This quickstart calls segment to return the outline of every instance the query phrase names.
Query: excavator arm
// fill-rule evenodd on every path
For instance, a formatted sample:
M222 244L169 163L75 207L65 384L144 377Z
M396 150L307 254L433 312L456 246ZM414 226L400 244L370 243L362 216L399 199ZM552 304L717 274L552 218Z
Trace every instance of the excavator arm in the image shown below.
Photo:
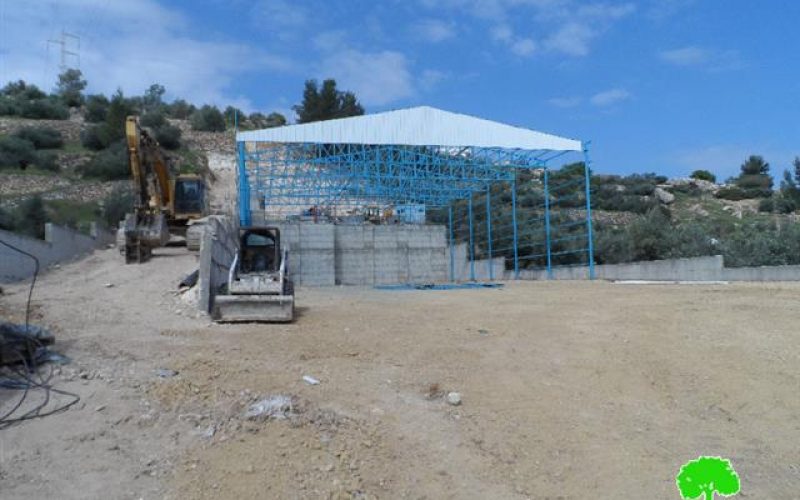
M169 231L167 219L171 206L170 173L157 141L142 129L136 116L129 116L126 121L126 137L128 149L128 160L133 180L134 200L133 213L127 215L122 230L124 237L124 252L126 263L143 262L149 259L153 248L165 245L169 240Z
M157 141L141 128L138 117L134 116L128 116L126 122L126 136L128 148L129 164L133 179L134 189L134 207L136 212L153 214L163 210L169 210L171 202L170 175L167 164Z

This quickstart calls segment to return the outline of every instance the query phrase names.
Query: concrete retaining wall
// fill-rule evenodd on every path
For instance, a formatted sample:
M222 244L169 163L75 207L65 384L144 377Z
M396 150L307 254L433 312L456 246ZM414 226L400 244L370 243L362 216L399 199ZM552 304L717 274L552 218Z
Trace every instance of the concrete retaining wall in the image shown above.
M787 265L785 266L772 266L754 267L732 268L725 268L722 270L721 279L728 281L800 281L800 266L796 265Z
M673 281L800 281L800 266L729 267L725 267L724 258L720 255L683 259L658 260L646 262L633 262L625 264L610 264L594 266L596 279L619 280ZM589 268L585 266L576 267L559 267L553 269L553 279L562 280L581 280L589 278ZM522 270L519 274L520 279L531 280L547 280L547 270ZM514 271L505 271L503 279L514 279ZM476 270L485 266L485 262L475 262Z
M42 271L53 265L73 260L90 253L95 249L103 247L114 242L114 235L107 231L100 229L96 224L92 224L91 235L86 235L69 228L47 223L45 227L45 240L38 240L0 229L0 239L37 257ZM0 283L9 283L29 278L33 274L34 264L31 259L16 252L0 244Z
M492 268L490 269L488 259L482 260L476 260L474 264L474 280L479 281L513 279L513 276L506 276L505 261L504 257L492 258ZM469 260L468 245L464 243L455 245L454 258L454 265L455 281L462 282L471 280L472 270ZM447 256L449 266L450 253ZM448 269L448 279L449 277L449 267Z
M238 248L238 232L237 219L225 216L208 216L201 242L198 280L199 298L198 309L210 312L213 305L214 296L221 285L227 282L229 269Z

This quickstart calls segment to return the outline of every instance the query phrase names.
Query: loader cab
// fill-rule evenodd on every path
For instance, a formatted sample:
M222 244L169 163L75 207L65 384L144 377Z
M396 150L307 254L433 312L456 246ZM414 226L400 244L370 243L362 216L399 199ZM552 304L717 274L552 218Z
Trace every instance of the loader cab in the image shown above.
M241 256L240 271L246 274L276 272L280 268L281 262L280 231L276 228L267 227L269 228L250 228L241 230L240 235L240 252Z

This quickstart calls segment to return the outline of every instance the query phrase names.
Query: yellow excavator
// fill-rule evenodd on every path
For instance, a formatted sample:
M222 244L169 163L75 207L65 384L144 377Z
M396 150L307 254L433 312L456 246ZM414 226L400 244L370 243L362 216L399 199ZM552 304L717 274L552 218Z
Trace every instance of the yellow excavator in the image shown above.
M134 202L133 213L127 214L120 231L118 240L124 240L124 248L119 248L125 257L126 263L139 263L147 261L152 256L152 249L166 245L170 239L170 234L185 237L189 222L207 216L206 193L206 183L200 175L174 175L170 170L167 160L155 138L140 126L138 116L128 116L126 122L126 137L128 149L128 159L133 179Z

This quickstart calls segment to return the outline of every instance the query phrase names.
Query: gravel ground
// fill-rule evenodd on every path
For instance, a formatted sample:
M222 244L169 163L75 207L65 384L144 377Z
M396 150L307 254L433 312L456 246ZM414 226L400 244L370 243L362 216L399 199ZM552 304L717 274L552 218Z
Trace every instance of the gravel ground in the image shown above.
M460 498L679 498L673 479L681 464L701 454L728 457L742 478L742 498L795 498L800 480L800 397L800 350L796 325L800 284L777 284L713 286L618 286L604 282L509 283L504 289L396 292L357 288L299 289L299 318L291 325L215 325L189 309L173 291L180 278L196 266L195 258L181 249L164 250L148 264L124 266L115 250L104 251L43 276L34 295L35 321L56 331L57 349L74 360L56 372L56 386L82 395L81 403L69 411L0 431L0 490L3 498ZM20 319L26 288L16 284L0 296L0 313ZM270 417L245 418L249 405L280 394L292 402ZM455 407L444 400L450 390L461 393L462 403ZM0 392L0 410L12 402L8 393ZM319 386L302 381L304 374L320 380Z

